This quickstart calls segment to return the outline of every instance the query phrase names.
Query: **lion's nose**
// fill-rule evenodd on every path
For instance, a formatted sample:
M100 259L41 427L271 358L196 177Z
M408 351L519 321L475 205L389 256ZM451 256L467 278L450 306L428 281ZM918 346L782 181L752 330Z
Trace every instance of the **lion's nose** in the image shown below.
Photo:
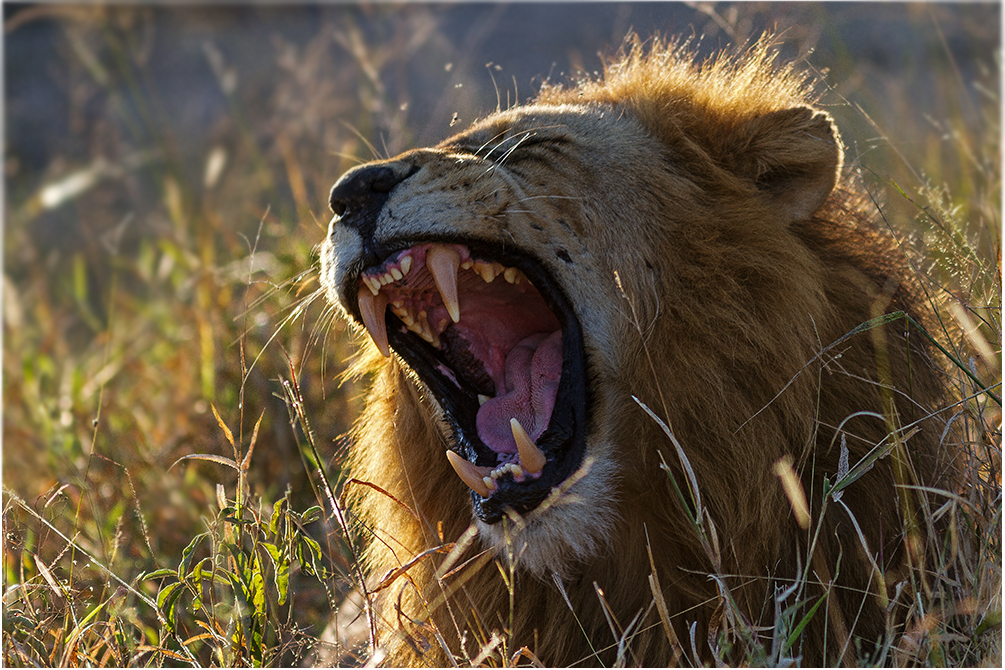
M376 214L383 205L392 189L410 176L409 166L398 164L370 164L357 167L343 175L333 187L330 193L329 203L333 212L347 222L360 215Z

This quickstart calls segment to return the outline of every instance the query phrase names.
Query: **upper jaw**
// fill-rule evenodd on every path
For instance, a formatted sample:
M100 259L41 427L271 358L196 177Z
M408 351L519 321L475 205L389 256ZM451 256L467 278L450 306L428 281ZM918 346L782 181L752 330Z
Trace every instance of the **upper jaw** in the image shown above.
M586 366L581 325L563 290L535 259L511 248L504 250L473 240L401 241L389 246L386 255L369 265L359 257L348 257L334 248L334 282L344 309L367 329L381 353L388 356L392 350L416 372L438 403L452 430L453 446L446 458L470 489L476 515L486 523L497 523L509 508L522 515L533 510L580 466L585 452L586 418ZM551 388L534 397L528 386L534 376L550 378ZM553 358L560 355L560 377ZM506 380L508 370L516 381ZM501 332L500 341L490 339Z

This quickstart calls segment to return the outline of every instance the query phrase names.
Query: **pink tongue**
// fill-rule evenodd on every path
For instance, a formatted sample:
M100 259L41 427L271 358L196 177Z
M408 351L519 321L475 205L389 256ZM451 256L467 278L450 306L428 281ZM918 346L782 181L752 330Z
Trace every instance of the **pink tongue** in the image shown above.
M562 368L562 330L550 333L537 333L524 339L514 346L506 356L505 377L497 391L497 397L489 400L478 410L476 422L477 432L483 443L498 453L512 454L518 452L512 433L510 420L515 417L535 442L548 426L555 402Z

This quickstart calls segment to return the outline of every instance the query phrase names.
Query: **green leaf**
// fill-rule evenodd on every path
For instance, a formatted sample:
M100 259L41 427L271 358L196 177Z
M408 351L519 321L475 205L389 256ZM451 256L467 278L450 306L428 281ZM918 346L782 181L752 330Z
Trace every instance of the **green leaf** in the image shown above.
M289 491L287 491L286 495L275 503L273 507L273 511L269 525L269 529L273 536L278 536L280 522L285 508L288 503Z
M186 576L197 584L211 575L212 570L206 571L203 566L208 562L212 564L212 559L208 557L196 563L195 568Z
M314 506L304 511L302 515L302 524L309 524L322 518L323 514L323 509L319 506Z
M263 574L262 565L260 561L256 560L252 562L253 567L249 576L249 584L252 596L252 603L256 614L264 619L267 613L266 608L266 601L265 578Z
M225 522L231 523L237 525L246 525L255 523L253 519L240 518L236 515L242 511L240 507L229 506L221 510Z
M182 552L182 556L177 571L177 578L179 582L184 581L189 570L189 567L194 556L194 552L199 542L209 533L203 533L196 536Z
M324 574L323 570L318 570L317 564L322 555L320 545L306 534L301 534L297 546L297 557L307 574L321 578Z
M809 623L819 607L823 604L827 596L825 595L820 597L817 601L804 616L796 626L788 637L784 646L784 652L787 653L798 640L803 630Z
M235 596L236 603L241 619L246 618L252 610L251 605L251 595L247 587L239 576L226 570L224 574L229 581Z
M18 630L34 632L37 627L37 623L33 619L23 616L19 613L11 613L5 610L2 620L2 628L5 633L10 634Z
M141 574L138 578L138 580L150 580L168 577L177 576L177 570L169 568L162 568L154 571L148 574Z
M181 588L185 585L181 582L175 582L162 589L158 594L157 599L157 603L158 607L165 615L170 628L174 630L176 625L175 618L176 603L182 592Z
M259 544L264 548L272 558L274 564L279 563L282 559L282 551L277 545L270 543L263 542Z
M274 569L274 580L278 593L278 604L281 605L285 604L288 592L289 580L290 562L284 551L274 544L266 543L261 543L271 557Z
M977 627L974 633L974 637L979 636L992 629L1001 627L1002 614L1000 610L989 612L985 617L985 618Z
M207 598L206 589L203 583L207 580L213 581L214 576L212 566L212 559L207 557L197 563L189 574L189 578L194 584L199 595L193 600L193 609L200 609ZM208 571L203 567L208 563L210 567Z

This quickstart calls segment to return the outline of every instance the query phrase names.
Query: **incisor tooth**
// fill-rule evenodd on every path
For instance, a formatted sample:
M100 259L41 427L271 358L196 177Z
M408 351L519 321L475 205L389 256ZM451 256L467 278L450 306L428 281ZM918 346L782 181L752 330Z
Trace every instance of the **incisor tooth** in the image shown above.
M478 262L474 263L473 268L482 278L484 282L491 283L494 279L497 273L496 272L493 263Z
M484 481L484 477L489 477L491 473L491 469L486 467L480 467L473 464L468 461L455 452L447 450L446 455L448 460L458 476L467 486L483 497L487 498L491 495L491 491Z
M429 270L439 291L444 304L453 322L459 322L460 314L456 281L458 268L460 264L460 256L458 252L448 247L434 244L428 249L426 257L426 263Z
M389 356L389 348L384 315L388 302L387 296L384 292L373 296L367 288L360 287L358 295L358 302L361 315L367 331L380 351L385 357Z
M407 255L402 257L400 261L400 266L402 275L407 275L412 267L413 260L411 256Z
M407 310L403 308L394 312L404 324L409 328L414 325L415 321L411 313Z
M511 419L511 428L517 446L521 464L529 474L536 475L542 471L547 459L541 450L536 446L517 419L515 417Z

